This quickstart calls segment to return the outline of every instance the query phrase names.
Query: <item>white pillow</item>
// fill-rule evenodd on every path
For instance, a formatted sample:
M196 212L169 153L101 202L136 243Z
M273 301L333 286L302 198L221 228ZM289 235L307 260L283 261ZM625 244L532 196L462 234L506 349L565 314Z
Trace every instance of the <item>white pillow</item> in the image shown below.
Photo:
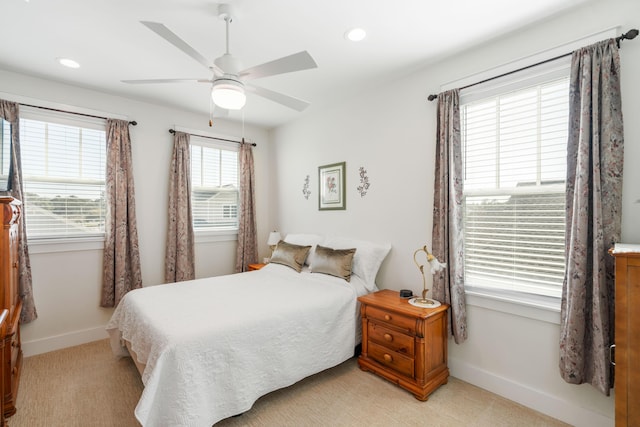
M322 245L334 249L342 249L357 248L354 256L352 268L353 273L357 275L364 280L367 289L371 291L375 290L375 280L379 269L383 261L391 249L391 244L377 244L372 242L340 237L328 236L323 240Z
M310 265L315 255L315 251L317 244L321 243L324 237L319 235L313 234L287 234L284 241L288 243L304 246L312 246L305 261L305 265Z

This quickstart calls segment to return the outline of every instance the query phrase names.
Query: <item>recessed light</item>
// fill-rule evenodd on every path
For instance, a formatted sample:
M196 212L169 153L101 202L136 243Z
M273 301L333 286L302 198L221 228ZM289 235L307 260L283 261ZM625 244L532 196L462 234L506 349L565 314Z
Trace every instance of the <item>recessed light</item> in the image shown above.
M79 63L71 59L67 58L57 58L57 62L66 67L76 69L80 67Z
M345 33L345 37L349 40L355 42L363 40L366 36L366 32L364 29L360 28L353 28Z

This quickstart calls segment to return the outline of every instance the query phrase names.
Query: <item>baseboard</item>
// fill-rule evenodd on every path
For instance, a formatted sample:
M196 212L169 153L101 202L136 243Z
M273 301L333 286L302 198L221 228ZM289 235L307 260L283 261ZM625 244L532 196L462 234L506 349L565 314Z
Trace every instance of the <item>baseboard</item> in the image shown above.
M449 358L448 365L452 376L518 403L574 426L587 427L614 427L614 419L588 409L563 400L555 396L550 395L480 369L464 362Z
M108 335L103 325L100 327L92 328L40 339L22 342L22 348L24 357L32 356L48 352L108 338Z

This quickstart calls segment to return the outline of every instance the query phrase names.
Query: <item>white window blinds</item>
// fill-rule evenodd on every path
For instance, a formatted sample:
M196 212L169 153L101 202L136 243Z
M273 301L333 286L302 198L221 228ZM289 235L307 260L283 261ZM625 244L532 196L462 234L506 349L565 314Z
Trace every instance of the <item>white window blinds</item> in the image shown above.
M483 96L469 97L461 102L461 124L463 144L464 179L464 210L463 221L465 250L464 255L465 283L468 287L560 298L564 271L566 145L568 124L568 69L564 68L564 72L535 76L535 79L522 79L515 84L504 85L497 83Z
M102 236L104 232L105 204L104 196L105 182L106 138L104 120L79 118L71 114L26 112L21 114L20 127L20 138L27 232L30 239Z
M191 136L192 212L194 231L237 230L238 226L238 189L239 185L238 176L238 152L236 144L225 144L213 143L207 139Z
M0 130L0 141L2 141L2 149L0 153L0 174L3 178L3 180L10 179L9 175L11 170L11 166L10 162L11 158L10 154L11 144L11 126L10 122L6 120L2 120L0 123L2 123Z

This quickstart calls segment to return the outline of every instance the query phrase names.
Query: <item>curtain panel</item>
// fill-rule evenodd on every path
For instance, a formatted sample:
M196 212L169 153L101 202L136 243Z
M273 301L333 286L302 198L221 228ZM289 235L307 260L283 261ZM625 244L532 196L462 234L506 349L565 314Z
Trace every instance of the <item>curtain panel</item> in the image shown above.
M572 58L570 89L569 132L567 152L566 209L566 265L561 307L560 356L560 373L565 382L577 384L589 383L608 396L613 381L609 355L609 347L614 341L614 260L607 252L621 237L622 180L623 172L623 123L621 103L619 52L614 38L574 51Z
M257 243L257 234L255 204L255 185L253 153L251 144L243 142L240 146L239 155L240 182L239 195L239 210L238 239L235 272L242 272L247 271L248 264L257 262L258 258Z
M33 295L32 282L32 278L26 228L26 208L23 204L22 218L19 224L19 239L18 248L19 270L19 293L23 304L20 321L22 323L28 323L34 320L38 317ZM20 144L19 131L19 103L0 100L0 116L12 124L11 138L12 142L11 148L12 152L12 159L11 196L19 200L24 204L24 197L22 175L22 168Z
M439 260L447 264L447 268L433 276L433 297L437 300L445 302L451 305L449 317L449 330L458 344L464 342L467 337L466 305L464 283L462 216L462 187L463 183L461 147L459 89L454 89L438 94L437 117L437 131L432 240L433 255Z
M174 135L174 146L170 172L169 189L168 230L167 236L165 264L165 282L169 283L195 279L194 240L191 199L191 170L190 147L190 134L176 131Z
M131 290L142 287L135 205L135 195L132 165L131 146L128 121L107 119L107 150L105 196L106 201L105 242L103 258L103 284L101 302L102 307L115 307L125 294Z

